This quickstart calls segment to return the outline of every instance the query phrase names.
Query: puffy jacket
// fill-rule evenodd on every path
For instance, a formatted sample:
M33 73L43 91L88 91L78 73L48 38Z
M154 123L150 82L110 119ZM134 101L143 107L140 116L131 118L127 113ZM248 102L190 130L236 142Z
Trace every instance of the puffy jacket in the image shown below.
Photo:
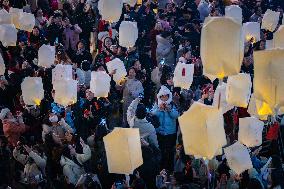
M165 64L169 66L173 69L174 69L175 63L175 57L174 52L172 46L172 45L168 40L164 38L159 35L156 36L157 43L156 56L157 62L160 62L164 57L165 59Z

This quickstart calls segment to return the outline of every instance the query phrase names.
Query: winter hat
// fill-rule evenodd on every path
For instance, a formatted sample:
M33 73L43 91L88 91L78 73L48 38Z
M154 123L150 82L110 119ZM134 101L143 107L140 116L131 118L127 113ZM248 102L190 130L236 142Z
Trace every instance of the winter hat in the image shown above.
M7 115L10 111L8 108L3 108L1 111L0 115L0 119L3 120Z
M158 94L157 95L158 101L158 105L161 105L159 104L165 103L170 104L172 101L172 94L170 90L165 86L161 86L161 87ZM163 95L168 95L169 97L167 101L165 102L160 99L161 96L165 96Z

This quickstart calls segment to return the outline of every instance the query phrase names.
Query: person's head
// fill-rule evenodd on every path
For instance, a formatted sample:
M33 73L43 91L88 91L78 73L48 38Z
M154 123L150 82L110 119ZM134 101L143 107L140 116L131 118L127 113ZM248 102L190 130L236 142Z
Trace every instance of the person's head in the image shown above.
M136 75L136 72L134 67L131 67L128 71L128 78L130 79L134 79Z
M39 36L40 32L39 33L39 28L36 26L35 26L32 31L32 34L35 36Z
M113 45L113 42L111 38L109 37L105 37L104 41L104 45L105 47L110 49L111 45Z
M155 30L159 31L163 31L163 28L161 22L156 22L155 26Z
M86 12L86 13L90 11L92 7L91 6L89 3L85 3L84 8L84 12Z
M91 69L90 68L91 63L87 60L83 60L81 63L81 68L83 71L87 71Z
M182 50L182 55L186 60L190 60L191 58L191 52L190 48L186 47L185 46Z
M138 59L136 60L135 61L133 65L133 67L134 67L136 71L141 70L141 64L139 60Z
M2 2L3 6L4 6L8 7L9 5L9 0L3 0Z
M68 17L65 17L62 22L64 24L62 25L66 27L70 25L70 21Z
M85 49L85 44L83 40L80 40L77 44L77 49L80 50Z
M57 124L59 120L58 116L54 113L50 113L49 116L49 121L52 125L56 125Z
M144 119L146 117L147 113L146 108L144 104L140 103L141 104L138 104L135 114L138 119Z
M42 17L43 15L43 13L42 8L41 10L40 8L36 10L36 17Z
M86 99L90 101L93 100L94 96L94 92L93 94L90 89L87 89L85 93L86 93Z
M118 53L118 49L116 45L112 45L111 44L110 49L112 52L112 53L117 54Z

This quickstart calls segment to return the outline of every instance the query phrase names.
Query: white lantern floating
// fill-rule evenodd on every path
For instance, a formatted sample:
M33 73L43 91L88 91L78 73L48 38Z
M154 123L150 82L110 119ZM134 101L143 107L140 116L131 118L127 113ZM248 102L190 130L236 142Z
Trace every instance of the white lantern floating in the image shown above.
M178 118L183 139L184 148L186 155L193 155L206 158L211 160L215 155L219 155L222 148L227 143L224 128L224 123L222 111L217 108L212 106L208 106L198 102L194 102L192 106L183 115Z
M228 103L226 100L226 92L227 84L223 82L222 83L218 85L215 91L213 101L213 106L219 108L221 108L223 113L223 114L230 110L234 108L234 106L229 104Z
M10 24L4 24L0 25L0 41L2 42L3 46L7 47L8 46L16 46L17 38L17 30L14 25Z
M55 68L52 69L52 83L53 85L57 83L56 82L66 79L64 80L71 80L73 78L72 75L72 65L67 65L57 64Z
M237 22L242 23L243 16L242 15L242 10L239 6L235 5L229 5L231 6L226 6L225 11L225 16L228 17L232 18L237 21Z
M24 102L27 105L40 105L41 101L44 97L44 92L43 87L42 78L38 77L25 77L21 85L22 94Z
M262 19L262 24L261 28L273 32L276 28L278 24L279 20L280 12L276 12L269 9L268 8L264 15Z
M126 21L122 21L119 28L119 45L127 48L132 47L134 46L138 37L138 32L137 23L135 22Z
M264 102L259 100L254 97L254 94L252 94L251 97L248 108L248 113L252 116L253 116L262 120L267 120L268 116L273 114L273 112L267 103Z
M32 32L33 29L35 25L35 18L33 14L24 12L22 13L20 13L19 22L19 29L22 30L30 32Z
M175 69L174 74L173 80L175 88L176 87L180 87L184 89L189 89L193 81L194 68L194 64L186 64L179 62L178 62Z
M12 22L18 30L19 26L20 28L20 21L19 19L21 15L22 12L23 14L23 9L20 9L11 7L9 11L9 14L10 12L12 18Z
M42 67L49 68L54 64L55 58L55 48L54 46L46 45L45 44L43 45L39 48L38 55L38 65Z
M133 174L134 169L138 167L143 164L141 145L140 139L139 128L115 128L112 132L103 138L104 143L106 152L108 167L109 173L125 174L130 175L128 174Z
M262 144L262 132L264 127L264 123L256 118L254 117L248 117L244 118L239 118L239 124L238 141L240 142L248 147L252 147L259 146Z
M134 7L136 5L137 1L138 0L123 0L123 3L127 3L128 4L132 7Z
M244 39L242 29L242 25L234 21L233 19L224 17L214 17L206 19L205 23L203 26L201 36L201 56L204 68L204 73L205 73L218 78L222 78L226 76L234 75L239 73L242 63L244 52Z
M266 50L271 49L273 49L273 40L266 40L265 43L265 48Z
M1 9L0 12L0 24L12 24L12 19L11 14L8 13L5 9Z
M276 48L284 48L284 25L281 25L278 30L274 33L273 38L273 47Z
M110 86L111 78L105 71L95 71L97 72L92 72L91 75L90 89L93 94L94 92L94 96L97 97L107 97L110 90Z
M249 152L246 146L245 146L241 144L238 141L232 145L228 147L224 148L224 152L228 163L229 167L238 174L240 174L246 170L253 168Z
M251 93L252 84L251 82L251 78L249 74L240 73L240 74L232 76L229 76L227 81L226 98L227 102L230 104L238 107L242 107L246 108L249 102L250 97Z
M243 29L245 40L248 42L252 40L253 43L255 43L259 41L260 41L260 23L256 22L248 22L243 24Z
M77 102L77 83L79 83L75 80L60 80L62 81L57 81L55 85L53 85L53 87L55 91L54 99L55 103L57 103L65 107L73 104Z
M113 72L115 69L116 73L114 74L113 75L113 80L118 84L124 79L127 74L127 72L125 68L124 64L120 59L116 58L111 61L110 61L106 64L107 66L107 68L109 72Z
M5 66L4 61L2 56L0 52L0 76L3 75L4 75L6 67L5 69Z
M259 100L268 104L273 113L277 113L276 111L280 111L279 113L284 113L284 84L283 86L284 79L283 75L284 67L284 49L270 49L272 50L256 51L254 54L254 92L255 98Z
M122 13L123 4L122 0L114 0L116 1L110 0L100 0L98 3L98 8L100 15L101 13L102 19L103 20L109 21L111 22L115 22L119 21L120 17Z

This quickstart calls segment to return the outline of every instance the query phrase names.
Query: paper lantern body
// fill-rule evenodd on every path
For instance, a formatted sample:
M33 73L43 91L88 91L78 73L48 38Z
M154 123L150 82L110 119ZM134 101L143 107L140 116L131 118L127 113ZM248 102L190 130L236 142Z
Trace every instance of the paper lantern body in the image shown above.
M134 7L137 2L137 0L123 0L123 3L127 3L128 4L132 7Z
M248 147L246 147L238 142L237 142L232 145L228 147L224 148L224 152L228 163L229 167L238 174L240 174L246 170L253 168L249 152L247 148Z
M258 51L254 53L254 92L255 98L268 104L271 110L275 110L276 109L281 111L279 113L284 112L284 84L283 86L284 79L283 75L284 71L284 63L283 65L284 57L284 49L270 49L272 50ZM277 112L272 112L275 113Z
M260 41L260 23L256 22L248 22L243 24L243 29L244 33L245 41L251 41L252 38L253 43Z
M108 167L109 173L126 174L132 174L134 170L138 167L143 164L141 145L140 138L139 129L135 128L115 128L112 132L103 138L104 143L107 157Z
M246 108L249 102L250 97L251 93L252 84L251 82L251 78L249 74L240 73L240 74L232 76L229 76L227 81L226 98L227 102L230 104L238 107L242 107Z
M253 116L262 120L267 120L268 116L273 114L273 112L267 103L264 102L259 100L254 97L254 94L252 94L251 97L248 108L248 113L252 116Z
M235 5L230 5L231 6L227 6L225 9L225 16L228 17L235 19L237 22L242 23L242 10L239 6Z
M32 32L33 29L35 25L35 18L33 14L29 13L22 12L24 13L20 13L19 22L19 29L22 30L30 32Z
M22 94L24 102L27 105L40 105L41 100L44 98L44 92L43 87L42 78L38 77L25 77L21 85Z
M113 76L114 81L117 83L118 83L122 80L124 79L124 78L127 74L124 64L120 59L116 58L115 59L111 61L106 64L107 66L108 71L111 72L115 70L116 70L116 72Z
M56 82L66 79L64 80L71 80L72 78L72 65L67 65L57 64L55 68L53 69L52 70L52 83L53 85L57 83Z
M276 28L278 24L280 13L278 12L273 11L269 9L268 8L264 15L262 19L262 24L261 29L265 29L270 31L273 32Z
M188 155L193 155L210 159L219 154L221 148L227 143L226 140L224 128L224 123L223 116L222 112L215 107L202 104L198 102L194 102L192 106L183 115L178 118L183 139L185 153Z
M281 25L278 30L274 33L273 38L273 47L276 48L284 48L284 25Z
M14 8L10 8L9 13L10 13L12 18L12 22L18 30L19 26L20 28L20 21L19 19L21 15L22 12L23 14L23 9Z
M0 12L0 24L12 24L12 19L11 14L8 13L5 9L1 9Z
M90 89L93 94L94 92L94 96L97 97L107 97L110 90L110 86L111 78L105 71L95 71L97 72L92 72L91 75Z
M75 80L60 80L62 81L57 81L55 85L53 85L53 87L55 91L54 99L55 103L57 103L65 107L72 104L76 103L77 99L77 83L79 83Z
M244 39L242 29L242 25L236 22L232 18L218 17L213 17L211 18L206 18L205 23L202 29L201 38L201 56L204 68L204 73L220 78L227 76L238 74L240 71L244 53Z
M216 89L214 95L213 102L213 106L218 108L218 105L222 110L223 114L230 110L234 108L234 106L227 103L226 98L226 92L227 84L223 82L224 83L219 84ZM219 101L220 99L220 103Z
M194 64L186 64L179 62L178 62L175 68L173 80L175 88L176 87L180 87L184 89L189 89L193 81L194 68Z
M4 61L2 56L0 53L0 76L3 75L4 75L6 67L5 69L5 66Z
M55 58L55 48L54 46L46 45L45 44L43 45L39 48L38 55L38 65L42 67L49 68L54 64Z
M17 30L14 25L10 24L4 24L0 25L0 41L2 42L3 46L7 47L8 46L16 46L17 36Z
M238 141L247 146L247 147L251 147L260 146L262 143L262 132L264 127L264 123L256 118L252 117L247 117L245 118L240 118L239 120L239 124Z
M115 22L119 21L120 17L122 13L122 10L123 4L122 0L114 0L116 1L110 0L100 0L98 3L98 8L100 15L101 13L102 19L103 20L109 21L111 22Z
M119 42L120 46L127 47L127 48L132 47L134 46L138 37L138 32L137 23L135 22L126 21L122 21L119 28Z
M273 40L266 40L265 45L265 49L273 49Z

